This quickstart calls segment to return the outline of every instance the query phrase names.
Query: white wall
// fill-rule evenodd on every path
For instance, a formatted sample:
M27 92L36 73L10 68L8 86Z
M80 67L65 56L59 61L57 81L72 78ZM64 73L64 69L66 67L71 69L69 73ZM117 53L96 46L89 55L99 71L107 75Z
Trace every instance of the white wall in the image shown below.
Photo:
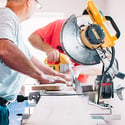
M0 0L0 7L4 6L6 4L6 0Z
M113 1L115 0L109 0L107 10L108 8L108 14L112 16L115 21L117 22L117 24L119 27L121 34L120 38L116 43L116 47L115 45L116 49L116 54L119 61L120 66L120 70L124 72L125 72L125 55L124 57L125 53L124 55L125 51L125 16L124 18L125 9L124 4L125 6L125 1L123 0L117 1L119 0Z
M82 13L86 6L87 0L41 0L42 5L42 9L41 12L50 12L48 13L53 12L57 12L55 13L59 12L59 13L61 12L62 14L62 11L65 15L65 17L68 17L72 14L80 15ZM105 4L106 5L108 1L109 0L100 0L102 1L98 0L95 0L95 1L97 4L98 6L99 4L100 8L104 8L107 6L102 6Z

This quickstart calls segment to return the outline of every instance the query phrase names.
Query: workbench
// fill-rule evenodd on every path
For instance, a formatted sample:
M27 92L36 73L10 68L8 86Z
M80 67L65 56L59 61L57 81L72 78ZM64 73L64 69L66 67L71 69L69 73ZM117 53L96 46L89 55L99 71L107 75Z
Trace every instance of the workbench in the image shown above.
M91 117L88 114L88 108L87 101L88 101L86 97L82 96L74 95L70 95L72 96L41 96L41 97L32 114L25 124L26 125L96 125L93 121ZM65 87L67 88L61 91L52 91L50 92L57 93L66 93L73 94L76 92L70 87Z

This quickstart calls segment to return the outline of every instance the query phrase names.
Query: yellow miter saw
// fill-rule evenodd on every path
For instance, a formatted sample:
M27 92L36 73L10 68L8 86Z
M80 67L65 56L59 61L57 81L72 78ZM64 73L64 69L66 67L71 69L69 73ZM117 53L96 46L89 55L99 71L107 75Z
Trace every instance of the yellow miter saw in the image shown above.
M84 23L84 18L83 19L83 23L81 24L78 23L81 18L74 15L71 15L65 22L62 28L61 33L61 41L62 47L67 55L73 60L78 63L80 64L87 65L93 65L101 63L103 64L103 68L102 75L98 76L97 77L96 81L98 90L98 98L97 103L99 103L100 96L101 98L105 98L114 97L113 83L112 80L117 76L120 78L124 78L124 74L120 73L118 70L118 63L116 59L115 58L115 50L114 48L115 42L120 36L120 32L114 20L109 16L103 16L102 12L98 10L96 6L95 5L93 0L88 0L87 6L85 10L85 11L87 15L82 15L83 17L88 16L91 21L92 22L88 22L88 24ZM111 35L107 27L106 22L110 22L112 28L115 32L115 35ZM80 85L76 79L76 91L78 87ZM78 91L81 92L81 91L82 90Z

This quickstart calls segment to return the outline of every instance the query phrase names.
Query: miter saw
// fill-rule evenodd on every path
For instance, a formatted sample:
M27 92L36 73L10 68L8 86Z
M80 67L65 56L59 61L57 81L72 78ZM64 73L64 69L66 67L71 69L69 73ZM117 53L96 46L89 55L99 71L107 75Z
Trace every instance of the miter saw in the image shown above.
M75 15L71 15L65 22L62 28L61 33L61 38L60 36L62 46L65 52L71 59L80 64L87 65L93 65L101 63L103 63L103 66L102 75L97 76L96 83L96 89L98 92L97 104L100 104L100 98L107 98L114 97L114 93L113 80L116 76L123 79L125 75L124 74L119 72L118 65L118 63L115 57L115 47L114 49L115 42L120 36L120 32L116 24L113 19L109 16L103 16L102 12L98 10L93 1L94 0L89 0L86 7L85 11L90 20L90 23L88 20L88 24L84 23L84 18L82 19L83 23L79 24L80 17L76 17ZM79 93L83 93L83 91L79 88L81 88L80 84L75 76L73 76L74 78L75 86L76 90L79 89ZM115 32L115 35L112 35L109 30L106 24L106 22L110 22L112 28ZM84 17L87 15L81 15Z

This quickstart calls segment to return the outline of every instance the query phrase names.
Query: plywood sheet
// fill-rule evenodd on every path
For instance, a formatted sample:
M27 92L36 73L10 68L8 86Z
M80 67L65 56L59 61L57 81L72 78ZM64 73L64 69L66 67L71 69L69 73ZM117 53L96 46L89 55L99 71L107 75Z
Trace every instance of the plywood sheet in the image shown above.
M34 85L32 86L32 90L42 90L53 91L57 91L64 90L66 88L66 84L58 83L54 83L56 84L46 84Z

